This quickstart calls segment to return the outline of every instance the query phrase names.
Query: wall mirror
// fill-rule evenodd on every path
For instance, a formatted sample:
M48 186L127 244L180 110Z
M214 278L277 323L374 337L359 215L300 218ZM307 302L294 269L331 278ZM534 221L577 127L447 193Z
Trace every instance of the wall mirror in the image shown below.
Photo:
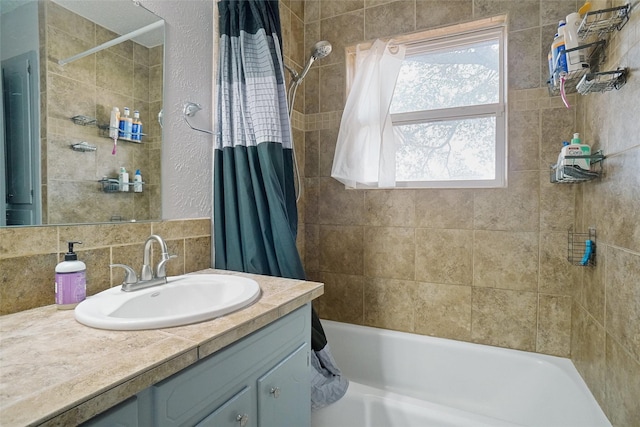
M0 226L95 223L121 221L158 220L161 216L160 166L162 139L162 129L157 120L163 103L164 20L130 0L1 0L0 54L2 61L2 99L0 115ZM115 143L109 136L110 115L113 107L139 112L143 134L141 142L130 142L119 138ZM117 179L121 167L125 168L133 185L135 171L140 170L143 183L141 192L135 192L132 184L124 191L110 180ZM79 59L73 58L98 46L102 48ZM118 42L107 48L115 38Z

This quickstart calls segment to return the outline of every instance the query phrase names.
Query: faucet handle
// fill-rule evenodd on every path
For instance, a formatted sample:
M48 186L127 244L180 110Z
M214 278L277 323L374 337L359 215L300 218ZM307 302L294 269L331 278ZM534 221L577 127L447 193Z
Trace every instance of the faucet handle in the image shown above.
M130 266L122 264L110 264L110 267L120 267L124 269L126 273L125 278L123 283L126 284L133 284L137 283L138 279L136 273Z

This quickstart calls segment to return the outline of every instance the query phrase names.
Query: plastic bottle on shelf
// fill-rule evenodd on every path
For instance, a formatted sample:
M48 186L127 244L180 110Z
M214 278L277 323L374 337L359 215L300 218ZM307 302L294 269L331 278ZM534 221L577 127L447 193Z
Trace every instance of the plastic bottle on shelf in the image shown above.
M122 192L128 192L129 190L129 176L127 172L126 171L125 167L121 167L120 170L118 179L119 185L119 190Z
M130 111L128 107L124 108L123 116L121 116L119 124L119 137L124 140L131 141L132 133L133 120L130 115Z
M134 113L132 124L132 135L131 140L134 142L141 143L142 133L142 124L140 120L140 114L138 110L135 110Z
M574 133L573 137L570 144L563 147L561 154L562 160L562 166L569 166L578 167L584 170L590 170L590 158L579 158L577 159L567 158L567 156L591 156L591 150L590 146L586 144L582 144L579 133Z
M109 132L109 137L112 139L117 139L119 135L120 112L118 107L113 107L110 117Z
M137 169L135 173L133 182L134 182L133 188L135 193L142 193L143 184L142 183L142 178L141 173L139 169Z
M563 28L565 45L567 50L576 48L580 46L580 41L578 35L578 31L581 21L578 11L570 14L566 18L566 24ZM587 61L586 49L581 49L566 53L568 58L566 58L568 73L589 68L589 64Z
M559 87L560 77L563 74L567 74L568 72L566 56L565 52L566 48L564 37L564 31L563 27L566 25L564 20L559 21L558 31L552 44L552 59L554 71L553 75L554 79L554 85Z

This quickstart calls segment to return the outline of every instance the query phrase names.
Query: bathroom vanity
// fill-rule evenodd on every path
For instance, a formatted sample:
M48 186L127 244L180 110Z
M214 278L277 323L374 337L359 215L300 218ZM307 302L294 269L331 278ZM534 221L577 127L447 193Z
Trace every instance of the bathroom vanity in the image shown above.
M319 283L207 269L204 273L241 275L257 281L262 289L262 297L249 307L213 320L180 327L140 331L112 331L89 328L76 322L71 311L64 311L48 306L0 317L1 346L0 361L0 383L3 389L0 399L0 424L4 426L49 425L74 425L85 423L89 426L174 426L178 425L280 427L288 425L307 426L310 418L309 356L310 352L310 301L323 293L323 285Z

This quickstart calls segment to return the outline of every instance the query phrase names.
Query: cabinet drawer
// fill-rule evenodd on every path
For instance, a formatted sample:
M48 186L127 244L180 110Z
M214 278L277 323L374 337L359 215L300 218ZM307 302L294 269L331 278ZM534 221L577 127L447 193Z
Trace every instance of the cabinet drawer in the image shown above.
M257 380L258 388L258 414L261 427L305 426L309 424L311 403L310 398L309 347L306 343L300 346L293 352Z
M223 404L198 424L195 427L257 427L257 420L253 404L253 389L247 386Z

